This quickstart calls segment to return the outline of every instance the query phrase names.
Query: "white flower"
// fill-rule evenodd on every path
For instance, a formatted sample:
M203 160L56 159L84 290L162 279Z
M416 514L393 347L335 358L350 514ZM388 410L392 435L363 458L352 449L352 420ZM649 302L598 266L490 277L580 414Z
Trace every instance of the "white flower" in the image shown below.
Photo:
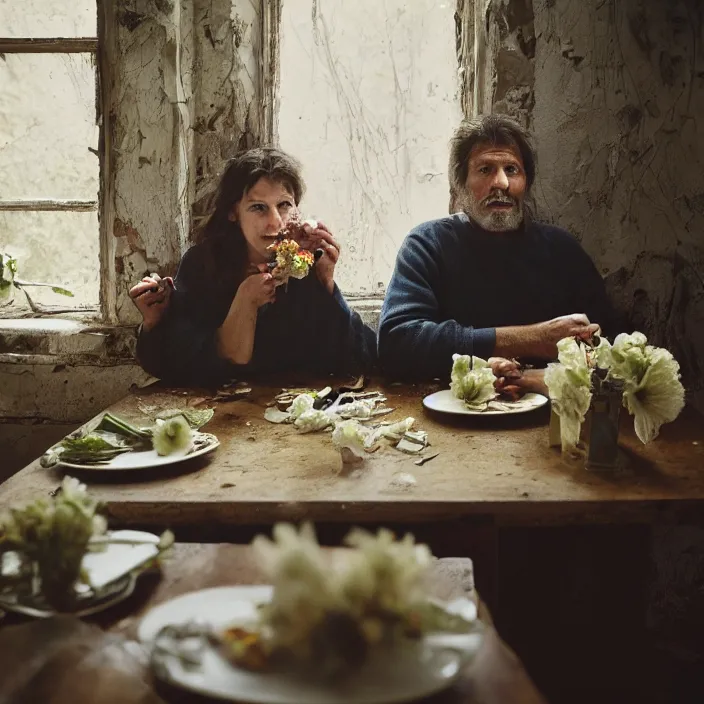
M593 358L595 363L599 368L607 370L611 368L613 364L612 350L612 346L608 340L604 337L601 336L599 345L593 350Z
M611 360L610 371L613 376L629 383L637 384L642 380L648 365L647 339L643 333L635 332L631 334L620 333L615 339L611 349Z
M158 420L153 430L152 441L153 446L159 456L164 456L174 454L179 454L186 455L193 447L193 432L191 427L187 421L183 416L177 416L166 420Z
M369 444L372 445L379 439L384 438L397 442L412 428L415 421L414 417L407 417L406 419L392 423L388 425L380 425L374 432Z
M341 451L346 448L350 450L356 457L365 457L365 448L369 447L373 434L372 430L353 419L337 422L332 435L332 441Z
M299 394L292 402L287 411L294 421L300 417L305 412L313 409L314 401L314 397L310 394Z
M360 529L353 529L345 540L346 544L357 549L350 554L348 564L342 578L341 590L354 613L388 611L402 613L423 598L423 580L433 557L427 546L415 543L413 536L408 534L400 541L395 541L393 533L383 528L375 535Z
M271 645L275 648L286 648L304 658L309 652L309 637L312 631L321 621L328 610L341 608L340 598L335 581L330 575L330 567L316 539L314 530L310 524L304 524L299 532L289 524L277 524L273 529L274 541L264 536L257 536L253 543L254 552L273 589L272 601L261 610L262 623L268 628Z
M544 379L554 411L560 418L561 443L563 452L572 452L578 444L581 426L591 403L591 370L588 364L585 347L572 338L565 338L557 343L559 363L550 363L546 369Z
M76 477L65 476L62 481L61 488L61 493L66 499L77 500L82 500L87 497L87 486L79 481Z
M495 378L493 371L485 360L467 355L454 354L450 388L454 396L464 401L468 408L475 410L485 410L489 401L497 396L494 388Z
M326 429L334 423L338 418L335 414L326 412L321 410L312 409L302 412L294 422L294 427L303 433L313 432Z
M624 404L634 417L634 425L637 436L645 444L656 438L662 424L675 420L684 407L684 389L679 378L679 365L670 352L664 349L648 346L644 353L646 368L639 382L627 378L624 387Z

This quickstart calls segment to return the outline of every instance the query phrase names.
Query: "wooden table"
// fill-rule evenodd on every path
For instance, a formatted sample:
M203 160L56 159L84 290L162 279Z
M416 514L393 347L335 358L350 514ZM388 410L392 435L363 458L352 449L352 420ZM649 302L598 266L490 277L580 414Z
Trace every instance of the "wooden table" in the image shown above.
M216 416L205 429L216 434L222 443L212 456L141 475L87 472L80 475L97 497L104 501L111 518L119 524L160 527L266 525L283 520L307 520L336 523L412 523L484 516L499 524L645 522L673 516L700 521L704 492L704 419L692 412L663 428L657 441L645 447L634 436L631 417L624 413L623 455L629 466L617 475L591 472L563 461L557 449L548 447L546 408L525 415L500 418L439 416L424 410L421 401L429 387L392 386L386 389L388 405L397 409L388 419L417 418L416 427L426 430L437 457L420 467L413 457L386 446L367 458L360 470L341 476L341 460L327 433L299 434L292 426L269 424L263 416L266 405L281 388L259 386L245 399L217 404ZM0 486L0 505L19 503L54 490L60 482L61 472L43 469L35 461ZM204 399L196 393L153 389L130 395L110 408L111 412L143 424L149 420L140 409L178 407ZM409 474L416 484L407 484Z
M249 549L243 546L218 544L204 545L177 545L165 562L163 576L155 588L149 589L143 581L129 600L96 618L101 625L112 633L133 639L141 617L153 606L187 592L218 586L260 584L262 577ZM480 603L480 617L486 625L486 635L480 651L457 685L443 694L427 700L436 704L541 704L545 701L535 688L518 659L495 632L486 608ZM42 679L49 680L54 702L77 704L108 701L101 699L83 698L78 695L76 680L67 669L67 662L93 684L93 691L104 691L100 681L113 681L116 673L104 671L110 667L110 660L103 657L87 657L84 651L75 659L67 652L61 653L57 650L42 669L36 668L34 688L25 693L33 701L45 701ZM469 559L451 559L437 560L431 571L431 591L437 598L450 599L462 596L478 601L474 586L472 563ZM32 658L37 659L36 649L44 646L39 631L44 627L40 623L33 626L35 632L28 639L26 628L22 638L13 626L0 627L0 681L12 673L11 667L21 667ZM159 687L159 694L170 704L208 700L192 697L170 687ZM60 679L47 677L47 673L58 670L53 661L62 666ZM102 672L90 671L90 660L101 662ZM56 688L66 687L62 697L57 695ZM127 670L122 659L117 659L121 670ZM47 630L56 638L55 630L48 626ZM3 700L3 688L0 682L0 699ZM11 651L13 665L7 664ZM153 701L145 696L140 701Z

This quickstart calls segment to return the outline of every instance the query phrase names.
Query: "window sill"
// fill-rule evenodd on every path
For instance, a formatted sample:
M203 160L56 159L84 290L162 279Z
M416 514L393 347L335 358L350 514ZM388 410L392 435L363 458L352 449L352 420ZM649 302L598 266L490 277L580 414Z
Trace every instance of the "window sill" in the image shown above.
M113 327L83 322L66 318L52 318L34 318L0 319L0 357L3 362L30 363L48 363L47 358L79 364L99 364L101 360L114 362L124 360L133 360L136 337L136 326Z
M134 360L137 326L108 326L79 317L51 317L0 318L0 362L4 363L41 364L65 362L76 364L106 364ZM360 314L363 321L376 331L383 297L347 296L351 308Z

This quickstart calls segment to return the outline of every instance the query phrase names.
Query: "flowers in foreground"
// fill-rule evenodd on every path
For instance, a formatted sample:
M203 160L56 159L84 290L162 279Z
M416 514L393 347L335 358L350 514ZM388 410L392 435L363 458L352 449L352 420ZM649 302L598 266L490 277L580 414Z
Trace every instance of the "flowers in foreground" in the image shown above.
M450 388L454 396L464 401L465 405L472 410L482 411L487 408L489 401L493 400L496 396L494 385L495 381L495 376L487 361L477 357L466 355L453 354L453 363Z
M225 642L235 663L245 666L254 660L249 656L252 648L243 647L243 643L253 643L257 649L265 654L264 663L277 655L315 668L316 672L331 675L346 673L363 663L371 647L384 643L391 645L404 638L417 637L430 630L454 630L465 633L471 626L466 620L452 618L440 607L429 605L424 579L433 559L427 546L416 544L411 534L398 541L390 531L382 529L376 535L356 528L344 540L351 549L332 556L325 554L318 544L313 527L306 523L298 530L287 523L274 526L273 539L259 535L252 544L255 556L274 589L271 601L261 607L255 630L227 629Z
M75 598L74 585L80 581L85 581L81 572L81 564L91 539L104 534L107 528L106 520L98 512L100 503L88 494L85 485L70 477L64 477L59 494L52 499L39 499L21 508L12 508L0 521L0 554L11 551L19 553L24 566L32 572L36 566L43 596L49 604L57 608L69 607ZM4 580L0 573L0 584Z
M634 418L634 425L637 436L644 444L656 438L663 423L674 421L684 407L684 388L680 381L679 364L668 350L648 345L645 336L640 333L631 335L618 335L611 350L613 361L610 373L624 381L624 404Z

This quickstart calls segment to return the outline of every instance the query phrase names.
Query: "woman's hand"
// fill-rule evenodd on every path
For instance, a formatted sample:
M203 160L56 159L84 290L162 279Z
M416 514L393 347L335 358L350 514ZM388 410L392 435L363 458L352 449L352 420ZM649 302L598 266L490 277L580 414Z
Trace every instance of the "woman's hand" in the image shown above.
M275 299L275 293L276 283L266 264L261 264L257 266L257 272L246 277L239 287L236 294L235 299L239 303L245 307L256 310L267 303L272 303Z
M161 278L157 273L152 273L130 289L129 294L135 305L143 316L143 329L148 330L153 328L160 322L168 308L171 294L175 287L171 277Z
M238 288L225 320L216 333L216 343L219 356L234 364L243 365L248 364L251 360L253 352L258 310L262 306L275 300L275 287L276 283L266 264L261 264L256 267L256 271L245 278Z
M334 238L327 227L321 222L317 222L317 227L313 227L307 223L303 225L307 236L303 243L299 243L304 248L314 252L317 248L322 250L322 256L315 262L315 272L322 285L332 294L334 289L334 270L340 254L340 246Z

